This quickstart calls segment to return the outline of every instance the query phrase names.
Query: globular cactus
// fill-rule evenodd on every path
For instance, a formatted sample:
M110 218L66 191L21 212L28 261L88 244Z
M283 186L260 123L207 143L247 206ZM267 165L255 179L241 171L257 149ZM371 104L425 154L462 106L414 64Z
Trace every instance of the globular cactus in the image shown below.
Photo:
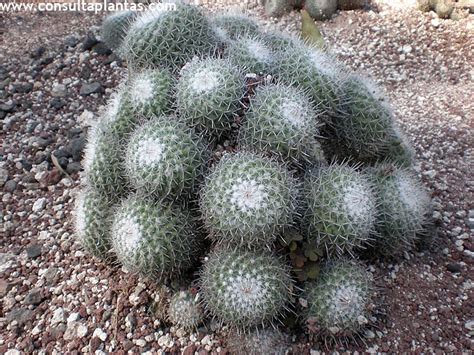
M356 248L363 246L369 239L375 228L377 210L376 199L373 186L367 176L358 172L353 168L347 165L333 164L326 168L319 169L308 174L305 181L305 191L304 195L306 199L303 229L308 239L314 241L330 254L341 254L345 252L351 253Z
M207 147L199 136L174 116L160 116L146 123L133 133L127 145L125 156L125 162L126 174L131 186L147 194L153 194L155 197L177 199L184 193L191 192L202 172L208 157Z
M208 20L199 8L182 3L175 3L175 10L148 10L136 19L130 28L124 42L125 57L132 68L156 68L164 66L176 71L195 56L206 55L210 54L216 47L216 39L215 34Z
M284 51L280 51L276 52L276 57L275 64L272 68L272 73L282 81L289 85L296 84L306 90L314 102L318 103L318 108L325 112L324 119L329 121L331 114L336 113L339 99L339 83L342 77L340 66L335 59L324 53L314 48L310 48L302 44L291 47Z
M235 119L236 114L241 109L240 102L245 93L245 78L240 68L227 60L221 59L208 58L203 60L190 62L183 68L180 78L178 82L176 91L178 112L192 125L196 127L198 131L203 131L218 137L224 133L229 132Z
M368 309L370 305L372 289L372 276L365 270L363 266L351 260L345 259L341 259L336 261L331 262L325 266L316 282L308 283L305 287L306 299L308 303L306 322L310 332L326 335L339 336L351 336L362 328L368 321Z
M122 44L124 38L130 26L136 15L136 13L132 11L120 11L111 14L105 18L102 24L100 33L103 41L107 46L109 48L119 54L120 54L120 48Z
M154 279L163 280L168 277L174 276L190 267L199 254L200 250L200 240L197 234L194 219L190 212L177 206L165 204L146 199L137 195L133 195L123 201L115 213L111 229L112 245L118 259L127 270Z
M173 105L174 87L175 86L174 79L168 71L160 69L154 70L144 70L130 75L130 81L124 90L125 92L123 105L127 107L130 114L144 116L148 118L153 116L157 116L168 113L171 111Z
M212 19L212 24L215 26L221 31L225 39L229 40L233 40L241 36L246 35L255 35L259 34L259 27L257 23L249 17L243 15L230 13L228 14L221 14Z
M304 8L310 15L313 19L318 20L323 20L330 19L337 9L338 4L338 0L305 0L304 4Z
M410 140L399 128L395 126L394 129L394 133L381 158L377 159L380 161L392 162L392 163L408 168L412 166L414 162L415 151Z
M368 161L383 158L389 146L396 138L396 134L393 122L393 114L385 98L381 95L376 87L366 80L358 77L352 77L342 83L341 89L340 114L333 122L338 134L352 155L360 161Z
M98 192L98 193L114 202L118 201L128 190L124 173L120 142L112 136L108 125L103 122L97 122L94 126L90 128L88 139L85 149L83 163L86 184Z
M424 224L428 222L428 215L430 211L430 199L428 194L410 170L402 168L390 163L382 163L371 169L373 178L376 185L379 206L377 234L375 237L374 251L386 256L397 256L407 249L413 246L414 242L418 239L418 235L424 231Z
M285 158L297 162L307 161L316 162L324 162L324 157L321 147L316 138L321 123L317 120L319 113L306 93L302 90L282 84L272 84L259 87L251 99L249 108L240 131L239 141L241 145L258 150L275 152Z
M204 314L202 307L199 301L199 294L194 295L192 292L186 290L178 292L171 298L168 310L168 318L171 323L186 330L195 330L203 322Z
M229 44L224 53L226 57L230 59L231 62L245 69L246 73L265 73L269 71L274 62L275 57L273 52L270 47L265 41L263 36L259 35L260 36L245 36L237 38L237 39Z
M263 34L263 38L272 51L276 52L279 51L284 51L292 47L297 47L302 45L301 40L296 37L284 33L274 31Z
M99 258L106 261L110 260L111 256L110 249L111 251L110 235L109 233L111 213L111 204L107 197L101 195L95 191L89 188L85 188L76 196L75 203L75 208L73 213L75 225L76 234L82 246L86 251Z
M237 332L233 332L228 338L228 348L232 354L245 355L259 355L263 354L272 355L286 355L290 346L290 340L288 335L277 328L258 328L247 333Z
M215 239L223 243L247 246L251 248L261 248L272 244L277 234L293 223L296 207L297 186L295 180L285 168L276 162L257 154L245 152L234 154L226 154L207 177L200 196L200 207L204 222L210 233L210 238Z
M292 295L293 283L288 273L287 265L277 257L269 253L257 252L242 250L223 249L212 252L205 262L200 275L200 284L204 303L207 311L219 321L231 327L246 329L274 321L287 309L289 300Z
M280 17L285 14L291 11L292 7L292 3L290 3L294 0L266 0L265 3L265 13L267 16L274 17Z

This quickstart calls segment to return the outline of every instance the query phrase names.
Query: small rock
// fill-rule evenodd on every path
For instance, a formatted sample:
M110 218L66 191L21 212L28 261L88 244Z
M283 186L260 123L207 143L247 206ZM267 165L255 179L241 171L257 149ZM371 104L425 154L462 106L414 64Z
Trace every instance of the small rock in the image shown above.
M98 337L101 341L105 341L107 338L107 334L100 328L96 328L93 333L92 337Z
M12 180L8 180L5 184L4 186L4 190L11 193L15 191L17 185L16 181Z
M457 273L461 272L462 268L462 266L458 263L449 263L447 266L447 270L453 273Z
M24 94L31 92L33 89L33 84L31 83L17 83L19 84L14 84L13 87L14 92Z
M73 35L68 37L67 37L65 41L65 45L68 47L72 47L70 48L76 47L79 42L79 39Z
M29 310L25 308L16 308L12 310L6 315L6 318L9 323L15 320L20 325L22 325L31 320L32 320L33 316L33 311Z
M6 103L4 103L0 104L0 111L8 112L12 112L15 107L15 103L11 100Z
M374 332L370 330L366 330L364 335L367 339L371 339L375 338L375 334Z
M8 180L8 173L7 169L3 168L0 168L0 186L3 186Z
M39 199L35 201L32 207L32 211L34 212L38 212L42 211L45 207L47 202L47 199L43 197L44 198L39 198Z
M94 93L101 93L103 90L101 84L97 82L92 82L94 83L87 84L83 84L81 87L80 91L80 95L86 96Z
M51 91L51 95L54 97L65 97L67 94L67 90L66 85L62 84L58 84L54 85Z
M42 249L40 245L36 244L32 244L26 248L26 252L28 257L33 259L41 255L42 251Z
M73 139L72 139L66 148L67 152L71 155L68 156L72 156L73 160L77 162L81 161L82 155L82 153L86 144L86 139L85 135L82 135L77 138Z
M66 172L71 175L77 173L82 170L82 166L81 163L77 162L73 162L68 164L67 163Z
M11 289L12 285L5 280L4 279L0 279L0 296L3 297L7 294L10 289Z
M469 330L470 331L474 331L474 320L471 320L465 323L465 328Z
M45 47L41 46L39 46L30 53L30 57L34 59L38 59L45 53L46 49Z
M65 316L63 308L57 308L53 313L53 315L51 319L51 326L64 322L65 318Z
M137 339L135 343L136 343L137 346L141 347L145 347L146 345L146 341L143 339Z
M43 295L42 289L38 288L31 290L27 295L24 300L24 303L27 305L37 305L41 303L44 299L45 298Z
M100 42L93 46L93 51L99 55L108 55L112 53L112 51L102 42Z
M82 47L84 51L86 51L92 49L92 47L98 43L98 41L95 36L91 33L88 33L85 37L82 43Z

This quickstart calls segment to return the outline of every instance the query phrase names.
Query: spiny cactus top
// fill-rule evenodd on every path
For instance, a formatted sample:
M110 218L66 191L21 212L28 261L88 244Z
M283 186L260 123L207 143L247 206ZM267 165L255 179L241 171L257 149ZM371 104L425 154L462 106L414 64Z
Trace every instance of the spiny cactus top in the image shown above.
M129 106L130 112L148 117L169 113L172 107L173 99L174 79L168 71L161 69L157 70L145 70L131 75L131 79L125 90L125 104Z
M263 36L252 36L243 36L239 37L234 41L230 43L226 49L225 54L234 64L244 68L247 73L266 73L270 70L270 66L274 63L274 54L269 45L264 40Z
M318 134L318 128L320 124L318 120L318 113L310 99L303 90L281 84L273 84L259 87L250 102L250 108L246 115L240 133L239 142L245 146L260 150L266 150L278 153L283 157L296 161L324 161L322 150L315 138Z
M246 333L233 332L228 338L228 346L231 353L241 355L260 355L264 354L273 355L283 355L287 354L289 347L289 336L280 330L275 328L258 328Z
M395 256L413 245L417 238L417 234L423 232L424 225L427 221L428 213L430 210L430 200L427 193L410 170L397 167L395 164L385 163L376 166L372 171L377 190L377 196L379 201L378 226L378 234L375 238L376 241L374 250L382 254Z
M109 231L111 215L111 204L108 199L90 188L82 191L76 196L75 203L75 208L74 212L76 233L82 246L93 255L102 259L106 260L111 257L110 252L111 248Z
M284 167L269 159L253 153L241 152L241 153L225 155L207 178L201 193L200 205L204 221L211 233L211 237L225 243L237 244L255 248L261 248L272 243L276 235L292 223L295 211L296 182Z
M198 295L194 295L189 291L179 291L171 298L168 313L168 318L175 326L181 327L187 330L191 330L196 329L203 320L204 314L201 305L198 301Z
M153 119L142 126L133 134L127 146L125 157L126 173L131 185L138 190L163 198L169 197L176 200L183 193L191 191L202 172L208 156L206 147L201 138L174 116L161 116Z
M215 17L212 22L223 34L224 38L228 39L233 40L242 35L248 34L249 35L255 35L259 33L259 27L257 23L248 17L243 15L234 14L228 13L230 14L222 14Z
M118 258L125 267L130 271L139 273L144 276L161 280L189 268L200 252L200 243L193 220L189 212L176 206L169 205L144 199L137 195L133 195L122 202L115 214L112 227L112 242L113 248Z
M205 263L201 272L201 288L206 308L209 313L220 321L232 327L247 328L270 322L276 319L286 308L292 292L292 281L287 271L287 266L276 256L266 253L226 249L213 251Z
M87 144L85 148L83 163L86 183L100 194L107 197L112 201L117 201L126 192L127 188L124 176L124 171L121 156L121 146L119 141L110 134L110 126L105 122L97 122L90 130Z
M156 68L164 66L176 71L194 56L210 55L216 46L216 36L208 20L199 8L181 3L177 3L174 10L150 10L145 12L137 18L130 28L124 42L127 61L132 68Z
M240 101L243 97L245 92L245 79L240 68L223 59L208 58L203 60L190 62L182 69L180 78L177 87L177 103L178 109L182 116L188 120L191 125L196 126L198 130L207 132L216 136L220 136L224 132L229 131L240 108Z
M333 165L313 172L308 175L305 182L305 197L307 202L305 216L305 230L309 239L314 240L330 253L338 253L350 252L355 248L362 246L367 242L374 231L376 218L376 201L373 187L367 176L346 165Z
M281 80L290 85L296 84L306 89L311 96L313 101L317 103L319 108L328 113L328 121L331 114L335 112L338 104L339 94L338 88L341 75L340 66L335 59L316 49L301 44L292 46L283 51L277 51L276 56L275 64L272 68L272 73Z
M396 134L393 124L393 116L391 110L386 101L379 93L377 88L368 81L357 77L352 77L342 82L341 90L340 110L342 114L334 120L338 135L341 137L354 156L361 160L368 160L383 157L389 144L396 138Z
M136 13L129 11L119 11L111 14L105 18L102 24L101 29L101 37L104 42L111 50L120 52L121 45L131 23L135 17Z
M355 262L346 259L343 259L329 263L325 268L316 283L310 283L305 286L306 295L308 303L307 320L307 324L310 330L328 332L334 335L351 335L367 323L367 310L371 297L371 275L360 265Z

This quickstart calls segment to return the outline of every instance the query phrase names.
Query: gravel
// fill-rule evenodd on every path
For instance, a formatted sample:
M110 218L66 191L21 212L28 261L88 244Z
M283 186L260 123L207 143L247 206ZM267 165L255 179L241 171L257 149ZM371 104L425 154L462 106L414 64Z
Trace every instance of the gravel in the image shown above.
M0 116L3 140L0 168L0 185L3 189L1 205L3 232L0 241L0 292L3 302L0 312L0 353L78 352L93 353L157 352L194 354L227 353L226 328L211 332L213 323L190 334L168 325L162 315L168 289L109 265L96 261L82 251L74 238L70 212L81 172L80 161L88 126L126 71L121 62L98 45L96 34L99 17L89 14L71 13L15 14L2 14L4 41L0 42ZM341 11L329 21L319 24L326 40L338 58L354 70L369 75L385 89L396 110L398 121L413 141L418 161L416 169L435 202L433 215L438 227L436 243L407 253L396 263L374 261L371 269L380 287L371 325L359 341L330 345L332 351L387 352L468 352L474 350L472 341L474 322L469 300L473 300L474 222L472 173L474 112L472 97L474 86L473 16L456 22L439 19L432 13L395 9L381 3L376 11ZM295 334L292 353L315 353L327 350L324 344L310 342L304 334ZM265 19L265 27L297 31L300 25L298 13L293 12L280 19ZM250 15L263 17L263 8L251 2ZM226 5L223 1L214 3L213 10Z

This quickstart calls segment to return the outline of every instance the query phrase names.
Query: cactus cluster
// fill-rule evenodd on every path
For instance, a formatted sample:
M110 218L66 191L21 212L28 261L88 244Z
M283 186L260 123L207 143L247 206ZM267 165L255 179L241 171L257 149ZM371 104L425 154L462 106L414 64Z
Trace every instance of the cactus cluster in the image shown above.
M179 2L175 10L143 12L129 27L123 47L129 70L128 77L118 88L92 128L84 159L84 189L77 199L75 215L78 240L91 254L106 261L113 257L128 271L168 284L177 292L170 302L166 318L173 324L191 331L211 318L242 336L242 348L248 353L284 353L287 343L285 335L268 327L285 321L290 314L301 310L304 329L329 337L344 336L359 332L367 320L367 307L371 302L371 279L356 259L366 255L360 251L367 248L371 255L395 257L415 242L427 221L429 199L412 171L413 153L387 102L368 81L352 75L326 51L317 50L290 36L275 32L265 33L259 25L242 15L228 14L208 16L199 9Z

